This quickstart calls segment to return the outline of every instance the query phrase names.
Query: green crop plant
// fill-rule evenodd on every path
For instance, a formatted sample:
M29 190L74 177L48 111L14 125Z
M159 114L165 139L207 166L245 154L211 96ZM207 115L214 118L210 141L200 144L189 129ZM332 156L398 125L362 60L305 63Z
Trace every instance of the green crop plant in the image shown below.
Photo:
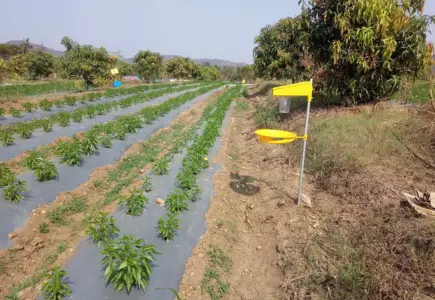
M75 138L73 142L63 141L59 142L56 153L60 158L60 161L69 165L72 166L78 165L79 167L81 164L83 159L82 155L82 151L81 144L79 140Z
M142 127L142 123L141 119L137 116L121 116L117 118L117 124L119 124L123 129L126 133L137 133L137 130Z
M21 180L13 179L15 180L10 181L4 189L4 198L11 203L17 203L21 202L24 198L23 193L27 192L26 187L26 182Z
M54 101L54 105L59 108L60 108L64 106L64 101L60 99Z
M31 170L35 170L39 162L41 162L44 158L44 156L39 152L35 150L33 151L31 151L25 159L25 164L27 168Z
M10 115L11 115L16 118L21 118L22 116L22 111L14 108L10 108L9 111Z
M164 157L155 162L153 165L152 170L155 174L159 175L163 175L168 173L169 169L169 164L168 159L167 159Z
M4 108L0 107L0 119L3 118L4 118L5 112Z
M123 130L125 129L120 126L116 126L115 131L115 135L114 135L116 139L121 140L125 140L126 136L126 132Z
M110 135L106 134L101 137L101 142L100 140L101 145L105 148L111 148L112 146L112 137Z
M44 132L51 132L53 127L53 121L52 123L51 119L45 118L42 121L42 127Z
M71 117L74 122L78 123L82 122L84 115L84 110L80 109L78 110L77 110L71 113Z
M165 204L168 210L172 213L176 213L181 212L187 209L188 207L188 202L189 196L188 192L180 189L176 189L170 193L167 197Z
M55 165L51 162L45 159L41 159L37 164L34 170L36 176L39 182L41 182L50 180L54 179L58 176L58 172Z
M101 262L101 264L105 270L104 275L108 284L113 284L116 291L120 291L124 289L129 293L134 286L140 289L144 290L148 284L151 274L151 263L155 262L155 255L159 254L154 245L146 244L143 239L137 239L132 235L124 235L113 242L105 245L101 253L104 256Z
M43 296L43 299L52 300L61 300L71 295L71 289L67 283L64 278L67 274L67 272L63 270L58 267L56 267L49 272L46 281L42 285L41 292Z
M142 186L142 189L146 192L148 193L152 191L152 186L151 177L147 176L146 176L144 180L144 182Z
M180 188L189 190L193 188L195 186L196 182L196 176L193 174L189 172L180 172L177 176L177 184Z
M190 192L190 198L192 202L199 200L200 196L203 191L197 183L196 183L191 187Z
M177 229L178 231L179 227L179 219L178 219L176 214L171 213L167 215L167 219L162 218L164 217L159 218L158 223L157 222L158 229L157 230L160 237L169 242L170 241L175 239L175 234Z
M19 134L21 138L26 139L28 139L32 137L32 131L33 129L29 123L17 123L14 130Z
M101 212L90 219L88 227L86 231L86 234L90 235L95 243L99 245L111 243L115 239L119 232L119 228L116 225L116 221L114 217L110 216L106 213Z
M86 133L84 138L81 142L81 146L82 152L85 155L94 155L97 151L98 150L100 141L99 140L99 136L95 133L91 131Z
M95 106L90 106L86 108L86 113L85 111L87 118L92 119L95 117L96 113L96 111Z
M33 112L36 108L35 105L29 102L27 102L22 105L25 111L29 113Z
M10 130L4 130L0 131L0 139L2 143L3 147L4 145L5 147L13 144L15 140L14 137L13 132Z
M43 234L45 234L49 232L49 225L46 223L41 223L39 226L39 232Z
M142 191L135 189L134 189L131 194L130 196L121 198L118 203L119 205L124 207L126 214L134 216L138 216L141 215L144 209L146 204L148 204L148 198L144 195Z
M78 101L78 98L74 96L70 96L66 95L64 98L63 102L68 105L71 106L75 106L77 101Z
M58 116L59 125L62 127L67 127L70 123L71 116L70 113L66 112L61 112Z
M3 187L7 185L11 182L15 180L15 176L11 170L9 169L5 163L0 163L0 187Z
M47 100L49 99L44 99L39 103L39 107L45 111L50 111L53 105L53 103L49 101Z

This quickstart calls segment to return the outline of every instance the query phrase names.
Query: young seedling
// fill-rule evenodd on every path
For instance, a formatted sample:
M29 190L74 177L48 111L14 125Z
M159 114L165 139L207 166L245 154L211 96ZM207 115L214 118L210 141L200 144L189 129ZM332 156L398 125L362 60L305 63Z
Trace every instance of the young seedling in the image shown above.
M42 127L45 133L46 132L51 132L53 127L53 121L52 123L51 119L45 118L42 123Z
M25 159L25 164L28 169L33 170L34 170L39 162L44 159L44 156L39 152L35 150L33 151L31 151L27 157Z
M8 184L4 189L4 196L5 200L7 200L11 203L17 203L21 202L24 198L23 193L27 192L28 191L24 188L26 187L26 183L27 182L15 179L8 183Z
M115 239L119 232L119 228L116 225L116 219L112 216L109 217L107 213L100 213L92 218L91 219L89 225L86 231L86 234L90 235L95 243L100 246L102 244L106 244L110 243Z
M4 108L0 108L0 119L4 118L5 112Z
M134 285L135 286L143 291L148 284L151 274L151 263L155 262L154 256L161 253L158 253L154 245L147 245L143 239L137 239L132 235L124 235L112 243L105 245L101 253L104 256L101 262L101 264L105 270L104 275L108 284L113 284L116 291L120 291L124 289L129 293Z
M59 108L63 107L64 105L64 104L63 100L59 99L54 101L54 105Z
M15 176L12 171L8 168L6 164L2 163L0 163L0 187L3 187L8 185L9 183L14 181L15 180Z
M175 239L175 236L176 230L180 229L179 228L179 219L178 219L176 214L171 213L167 215L167 219L166 220L162 217L159 219L157 224L158 226L158 233L162 238L168 242Z
M95 117L96 113L96 111L95 106L89 106L88 108L87 106L86 113L85 111L87 117L90 119L93 119Z
M168 210L172 213L176 213L181 212L188 208L188 202L189 196L188 191L185 191L180 189L176 189L170 193L167 198L165 203Z
M9 111L9 112L13 117L17 118L21 118L22 116L22 111L14 108L10 108Z
M65 297L70 296L71 293L71 289L67 283L64 278L67 274L67 272L57 267L50 271L46 281L43 284L41 290L44 299L51 300L61 300Z
M50 180L54 179L58 176L58 172L55 165L49 161L45 159L41 159L37 164L34 170L37 178L39 182L47 181Z
M99 137L96 133L92 132L88 132L85 134L85 138L81 141L81 145L82 153L85 155L94 155L97 151L99 147Z
M50 111L53 105L54 104L46 99L45 99L43 100L39 103L40 108L44 110L45 111Z
M2 143L3 147L4 145L5 147L13 144L15 140L13 135L13 131L11 130L4 130L0 132L0 139Z
M21 124L17 124L16 130L18 134L19 132L20 137L24 139L29 139L32 135L32 129L31 124L23 123Z
M182 172L177 175L178 186L183 189L188 189L188 190L192 189L193 185L194 187L196 183L196 176L193 174L189 172Z
M70 123L70 119L71 117L69 113L65 112L61 112L59 115L59 125L62 127L67 127Z
M29 113L33 112L36 109L35 105L29 102L27 102L23 104L23 107L25 111Z
M74 106L76 103L78 99L77 98L73 96L68 96L68 95L64 97L64 103L70 106Z
M164 157L154 163L152 169L153 172L158 175L163 175L168 173L169 169L169 164L168 160Z
M124 207L126 212L128 215L137 216L141 215L143 211L146 204L148 204L148 200L145 196L142 191L135 189L134 189L129 197L125 197L121 198L118 204Z
M112 146L112 137L110 135L106 134L102 136L101 141L101 145L105 148L111 148Z
M74 122L78 123L82 122L84 114L85 113L81 110L77 110L71 113L71 117Z
M39 226L39 232L43 234L48 233L49 231L49 225L46 223L41 223Z
M146 192L148 193L152 191L152 185L151 178L148 176L146 176L144 180L144 182L142 186L142 189Z
M71 166L75 166L76 165L80 166L82 162L83 159L82 154L81 144L79 140L75 138L73 142L61 141L58 145L56 153L59 156L62 163L65 163Z

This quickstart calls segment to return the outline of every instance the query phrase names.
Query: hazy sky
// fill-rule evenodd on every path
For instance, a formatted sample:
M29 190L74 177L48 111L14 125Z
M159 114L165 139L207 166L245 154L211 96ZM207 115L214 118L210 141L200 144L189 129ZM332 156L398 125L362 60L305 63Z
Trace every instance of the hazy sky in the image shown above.
M106 0L75 0L71 1L53 0L1 0L0 19L0 43L15 39L30 38L31 42L42 43L46 46L63 51L60 41L63 36L68 36L82 44L91 44L105 47L110 51L120 51L124 57L133 57L138 50L149 49L160 53L187 56L194 58L215 58L248 63L252 63L253 40L263 26L273 23L283 17L299 14L298 0L223 0L215 1L193 0L126 0L122 1ZM435 0L427 0L425 14L435 14Z

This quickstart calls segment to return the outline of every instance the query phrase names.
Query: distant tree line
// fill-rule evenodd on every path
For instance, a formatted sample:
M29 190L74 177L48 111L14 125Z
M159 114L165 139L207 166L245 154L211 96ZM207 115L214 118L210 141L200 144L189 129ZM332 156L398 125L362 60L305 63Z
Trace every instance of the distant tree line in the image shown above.
M137 75L143 80L149 82L163 78L186 79L194 79L211 81L220 80L251 80L255 78L253 67L249 65L241 67L220 67L216 65L205 64L201 65L186 57L175 57L165 62L164 57L158 53L147 50L138 52L131 63L124 61L120 55L111 54L104 47L96 48L91 45L81 45L67 36L60 42L65 48L64 56L58 57L41 49L32 49L32 45L27 38L19 46L4 44L0 44L0 82L10 79L15 80L25 79L34 80L46 78L52 76L65 79L80 79L87 86L105 86L115 75L111 75L110 69L118 68L119 74L116 76Z
M434 17L422 15L425 0L308 0L302 1L302 13L294 18L281 19L276 24L263 27L255 40L256 46L253 52L256 77L270 79L292 79L296 81L306 80L313 78L317 97L329 100L337 100L341 103L354 104L380 100L391 95L399 89L405 81L418 78L428 71L432 63L432 54L426 42L428 25L434 22Z

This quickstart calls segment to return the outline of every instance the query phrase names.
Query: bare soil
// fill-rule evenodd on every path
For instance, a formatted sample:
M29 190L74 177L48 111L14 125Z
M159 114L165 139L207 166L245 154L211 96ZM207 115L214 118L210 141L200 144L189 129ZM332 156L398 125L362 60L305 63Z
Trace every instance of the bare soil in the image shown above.
M70 258L80 241L85 235L84 213L69 214L65 218L67 224L63 226L51 224L47 216L56 209L68 203L73 199L84 199L88 207L97 211L113 212L117 207L116 201L108 205L103 205L106 194L115 186L116 182L109 186L105 184L111 170L118 168L125 159L139 152L143 147L143 143L137 143L129 148L122 156L119 162L95 169L91 175L88 181L71 191L60 193L53 203L40 206L32 212L26 227L13 233L14 246L8 249L0 249L0 295L1 299L26 279L30 279L45 269L55 265L62 265ZM223 92L218 92L209 97L206 101L200 101L174 119L169 126L156 132L149 140L163 132L170 136L174 126L184 125L185 131L200 118L202 112L210 101L214 101ZM138 187L143 180L142 174L151 169L151 163L144 168L132 170L137 173L137 179L130 185L122 188L121 195L127 195L133 187ZM33 285L18 293L19 299L36 299L41 284L36 284L36 291ZM171 146L171 141L161 143L159 158L164 155ZM39 226L43 223L49 223L49 232L44 234L39 232ZM67 249L60 253L58 246L66 243Z
M213 178L216 193L213 197L206 217L207 229L188 261L179 291L183 299L238 299L242 300L267 299L321 300L326 299L358 300L367 299L435 299L435 273L432 266L435 261L435 227L432 219L419 216L403 202L402 192L413 192L414 188L435 190L435 170L428 167L410 153L405 157L398 156L403 166L391 166L391 160L362 168L333 172L326 187L319 182L317 174L307 169L304 178L304 194L308 195L312 203L312 208L296 205L299 176L299 155L301 146L288 147L260 144L253 132L258 128L254 120L255 106L262 105L267 100L258 85L257 96L249 99L238 100L249 104L250 109L242 112L235 110L222 138L224 145L214 160L221 165L221 169ZM212 296L206 284L207 271L217 266L208 250L218 248L224 251L232 264L228 271L217 268L222 282L230 284L227 292ZM380 107L366 106L357 108L313 109L313 120L359 114L365 110L372 111ZM299 132L303 127L304 115L296 114L293 119L278 123L280 128ZM435 146L434 127L428 119L428 131L418 133L426 148L423 153ZM416 118L417 114L411 110L409 118ZM399 155L391 150L389 157Z

